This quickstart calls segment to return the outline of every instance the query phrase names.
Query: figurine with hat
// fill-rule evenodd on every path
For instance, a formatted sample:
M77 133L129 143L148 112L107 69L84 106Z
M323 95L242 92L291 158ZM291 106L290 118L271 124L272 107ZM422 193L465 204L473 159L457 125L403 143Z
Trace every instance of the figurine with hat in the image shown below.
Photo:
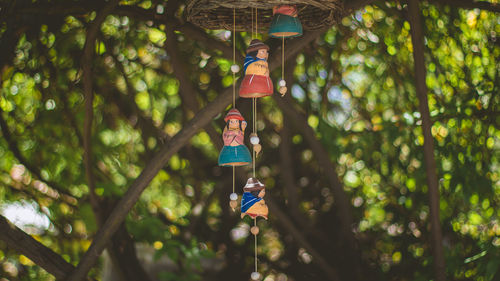
M224 119L226 125L223 131L223 139L224 145L220 153L218 161L219 166L242 166L250 164L252 161L250 152L244 144L244 133L247 123L241 114L238 109L232 108L227 114Z
M265 202L263 198L265 195L265 186L257 179L252 177L248 179L246 184L243 189L244 191L241 202L241 215L242 219L245 215L248 215L254 219L259 216L263 217L267 220L268 212L268 207Z
M246 51L246 56L244 64L244 78L241 83L239 92L239 96L245 98L256 98L268 96L273 94L273 84L269 76L269 70L267 60L268 56L269 46L265 44L258 39L253 39Z

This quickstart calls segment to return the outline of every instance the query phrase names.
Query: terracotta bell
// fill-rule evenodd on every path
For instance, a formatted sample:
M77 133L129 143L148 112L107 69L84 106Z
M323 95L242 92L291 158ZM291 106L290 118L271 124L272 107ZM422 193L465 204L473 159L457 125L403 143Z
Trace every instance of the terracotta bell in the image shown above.
M303 33L302 26L297 16L297 10L295 6L287 5L280 5L273 8L273 17L268 33L271 37L280 38L287 38L301 36Z
M265 202L263 198L265 195L265 186L257 179L252 177L248 179L246 184L243 189L244 191L241 202L241 215L242 219L245 215L248 215L254 219L259 216L267 219L268 215L268 207Z
M269 46L257 39L253 39L246 51L246 56L244 64L244 78L241 83L239 91L239 96L245 98L258 98L268 96L273 94L273 84L269 76L268 62L267 62L269 50Z
M252 161L250 152L244 143L244 133L247 123L241 114L238 109L232 108L227 114L224 119L226 125L223 131L223 139L224 145L219 155L218 162L219 166L240 166L249 165Z

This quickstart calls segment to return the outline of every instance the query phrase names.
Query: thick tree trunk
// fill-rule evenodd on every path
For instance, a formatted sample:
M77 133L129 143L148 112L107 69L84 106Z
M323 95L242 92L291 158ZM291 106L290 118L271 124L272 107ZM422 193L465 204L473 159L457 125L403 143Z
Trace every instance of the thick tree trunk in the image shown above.
M430 116L428 104L426 78L426 70L424 56L424 42L418 0L408 0L409 19L411 28L411 36L412 40L415 69L416 90L419 101L419 110L422 117L422 127L424 138L424 154L429 198L431 225L431 230L434 268L435 274L435 280L440 281L446 280L445 264L442 241L442 236L439 213L440 209L439 198L439 190L434 153L434 147L433 138L431 132L432 122Z

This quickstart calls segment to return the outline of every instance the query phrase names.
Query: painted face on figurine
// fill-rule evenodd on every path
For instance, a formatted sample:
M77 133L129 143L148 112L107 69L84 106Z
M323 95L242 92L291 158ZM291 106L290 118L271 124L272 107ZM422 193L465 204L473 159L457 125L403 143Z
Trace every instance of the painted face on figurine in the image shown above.
M229 129L239 129L240 121L236 119L230 119L229 122Z
M259 192L258 197L263 198L265 195L265 189L261 189L263 190L259 190L261 191Z
M257 57L261 59L266 59L267 61L268 55L268 51L265 49L259 49L257 53Z

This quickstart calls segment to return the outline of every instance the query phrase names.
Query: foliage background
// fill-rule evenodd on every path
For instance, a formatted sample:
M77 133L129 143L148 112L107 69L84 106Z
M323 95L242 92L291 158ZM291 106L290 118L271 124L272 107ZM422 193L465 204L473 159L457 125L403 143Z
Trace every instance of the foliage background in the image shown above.
M363 275L374 280L432 280L428 201L423 164L423 138L414 85L412 47L404 2L377 1L344 18L285 63L290 92L281 102L274 98L259 99L258 127L265 154L257 162L257 175L267 186L266 200L272 204L270 221L260 221L259 250L260 270L268 280L328 280L321 258L344 279L359 265L363 270ZM98 227L83 164L84 91L81 78L82 54L88 28L101 4L92 1L4 1L0 6L1 83L0 198L3 207L22 202L43 214L51 221L45 227L24 225L24 230L75 266L89 246ZM101 210L110 207L120 198L160 147L182 129L198 110L232 84L230 46L231 32L200 30L183 21L183 4L173 13L168 8L172 1L130 1L120 1L120 9L108 16L99 31L92 67L94 90L92 144L96 190ZM499 166L500 18L496 12L423 2L421 6L425 29L427 80L441 196L440 209L448 276L450 280L500 280L500 191ZM172 263L149 278L161 280L213 280L246 279L253 270L253 238L248 233L250 221L242 220L227 207L232 182L230 169L216 167L224 111L204 131L200 131L156 176L126 219L126 231L135 244L150 245L156 258L168 257ZM319 161L303 128L308 126L325 149L350 203L357 249L346 249L341 240L338 210L327 168ZM0 276L5 280L55 280L48 273L0 241ZM286 116L277 104L284 101L305 117L303 124ZM241 58L252 34L236 33L237 55ZM252 169L237 168L237 188L239 192ZM250 121L251 104L248 100L237 100L237 106ZM102 261L89 274L100 281L103 269ZM352 262L347 251L358 252L358 264ZM262 35L277 50L280 42ZM273 81L278 81L281 70L272 72Z

